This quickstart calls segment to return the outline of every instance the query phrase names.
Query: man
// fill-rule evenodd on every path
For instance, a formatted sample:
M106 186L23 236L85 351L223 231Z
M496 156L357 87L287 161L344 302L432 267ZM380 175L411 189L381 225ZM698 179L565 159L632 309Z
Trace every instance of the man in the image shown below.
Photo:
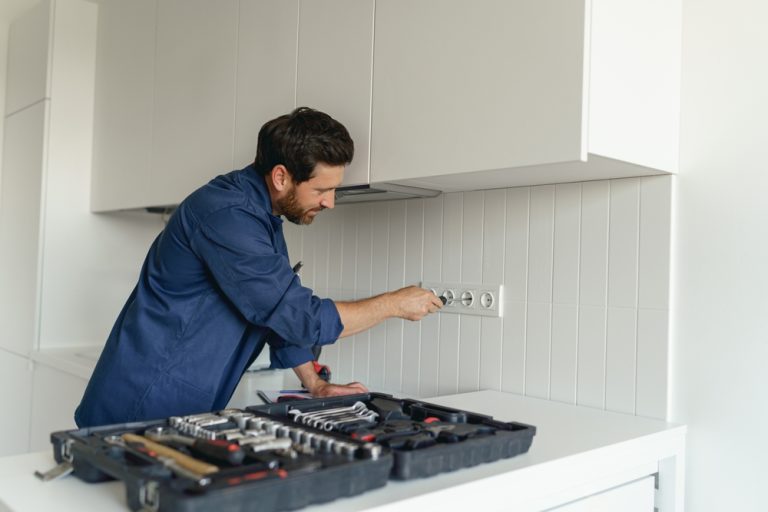
M280 216L298 224L310 224L320 211L334 207L335 189L341 184L345 165L352 161L354 146L346 128L329 116L303 107L266 123L259 132L256 160L250 167L215 178L183 201L148 251L138 282L117 319L74 417L79 427L139 421L225 408L243 373L268 343L273 367L293 368L305 387L316 397L367 392L363 384L333 385L320 379L313 368L312 347L324 345L367 329L390 317L418 320L443 306L440 300L430 291L412 286L359 301L341 302L318 298L302 285L290 266Z

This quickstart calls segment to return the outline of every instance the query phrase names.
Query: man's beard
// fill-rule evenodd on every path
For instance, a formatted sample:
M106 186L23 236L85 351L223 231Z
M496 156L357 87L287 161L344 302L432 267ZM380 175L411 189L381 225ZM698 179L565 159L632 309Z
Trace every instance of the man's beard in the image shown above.
M277 200L277 205L281 214L286 217L286 219L295 224L300 225L308 225L312 223L315 217L308 214L314 210L306 210L302 209L298 202L296 192L294 187L284 198Z

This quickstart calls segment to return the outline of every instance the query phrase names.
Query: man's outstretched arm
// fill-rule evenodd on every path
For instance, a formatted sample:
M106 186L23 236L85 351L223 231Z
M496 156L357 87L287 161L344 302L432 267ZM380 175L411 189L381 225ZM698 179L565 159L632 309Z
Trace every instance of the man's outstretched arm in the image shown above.
M389 318L400 318L414 321L419 320L428 314L438 311L443 305L441 300L434 294L428 290L414 286L409 286L398 290L384 293L370 298L347 302L339 301L335 303L344 327L340 337L350 336L366 330Z

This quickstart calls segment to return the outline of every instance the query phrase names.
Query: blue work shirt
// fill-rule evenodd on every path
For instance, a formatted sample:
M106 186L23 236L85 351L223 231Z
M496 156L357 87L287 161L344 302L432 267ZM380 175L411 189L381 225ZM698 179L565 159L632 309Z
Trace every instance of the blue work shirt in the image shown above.
M272 367L290 368L312 360L311 346L333 343L344 329L335 305L330 299L320 299L300 283L299 277L292 271L282 230L282 219L272 214L271 200L263 177L252 166L217 177L184 200L153 243L144 262L138 282L117 319L74 417L79 427L147 420L224 409L245 371L266 343L270 344Z

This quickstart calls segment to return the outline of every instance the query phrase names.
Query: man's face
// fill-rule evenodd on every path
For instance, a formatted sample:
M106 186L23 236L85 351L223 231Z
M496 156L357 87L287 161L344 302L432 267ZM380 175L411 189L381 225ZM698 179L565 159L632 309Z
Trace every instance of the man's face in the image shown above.
M315 168L311 178L307 181L297 184L289 177L290 182L284 196L277 200L278 212L283 215L292 223L308 225L312 223L316 215L324 209L335 207L335 190L342 182L344 170L344 166L334 166L318 163Z

